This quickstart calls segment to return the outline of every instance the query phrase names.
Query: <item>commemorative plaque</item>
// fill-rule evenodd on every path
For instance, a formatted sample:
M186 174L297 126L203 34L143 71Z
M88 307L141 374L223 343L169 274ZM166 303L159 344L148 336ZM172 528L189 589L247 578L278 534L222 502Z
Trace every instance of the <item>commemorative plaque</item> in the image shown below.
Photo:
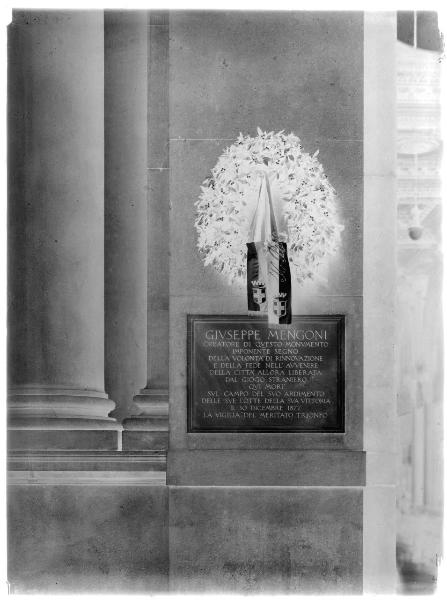
M343 315L294 316L291 325L271 325L266 319L241 316L212 316L188 315L188 433L221 432L344 432L344 319Z

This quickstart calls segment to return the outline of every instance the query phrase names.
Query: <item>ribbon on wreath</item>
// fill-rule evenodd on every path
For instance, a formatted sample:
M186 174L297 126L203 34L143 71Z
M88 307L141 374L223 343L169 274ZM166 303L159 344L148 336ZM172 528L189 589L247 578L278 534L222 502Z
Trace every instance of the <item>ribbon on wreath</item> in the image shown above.
M286 242L280 239L278 232L272 199L271 188L267 173L262 172L257 205L249 231L249 240L247 244L247 290L248 312L249 316L268 316L268 322L274 324L290 324L292 319L291 306L291 279Z

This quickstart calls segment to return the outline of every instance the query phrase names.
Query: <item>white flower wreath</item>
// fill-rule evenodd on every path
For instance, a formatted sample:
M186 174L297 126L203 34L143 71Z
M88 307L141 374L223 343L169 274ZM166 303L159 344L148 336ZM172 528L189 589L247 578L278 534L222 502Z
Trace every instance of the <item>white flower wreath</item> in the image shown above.
M288 244L288 253L292 271L299 283L312 278L325 257L335 253L340 243L340 234L343 228L336 220L336 192L329 182L317 157L318 150L311 156L302 150L299 138L294 134L263 132L258 127L258 135L254 137L240 135L235 143L223 151L210 175L203 183L199 200L195 203L197 208L196 228L198 235L198 247L204 259L204 264L213 266L228 277L231 282L246 278L246 247L251 219L256 208L261 178L263 169L268 175L272 190L280 235Z

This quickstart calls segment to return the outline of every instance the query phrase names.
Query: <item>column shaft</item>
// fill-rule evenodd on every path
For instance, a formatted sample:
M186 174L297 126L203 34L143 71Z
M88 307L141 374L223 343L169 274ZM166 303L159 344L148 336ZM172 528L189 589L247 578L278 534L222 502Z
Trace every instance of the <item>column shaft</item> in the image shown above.
M9 73L8 73L9 279L8 281L9 415L11 429L104 429L117 427L108 415L115 405L104 392L104 173L103 88L103 15L101 11L17 11L9 28ZM52 441L43 434L40 443L25 435L12 435L12 445L64 446L65 440L60 436Z
M105 11L104 19L105 47L105 288L105 350L106 364L105 368L106 390L117 403L116 416L121 419L137 409L132 404L132 397L146 384L147 338L147 11Z
M147 285L147 385L134 398L134 403L140 412L137 416L126 420L123 424L123 448L131 450L146 449L166 449L168 436L168 390L169 370L168 366L169 314L169 181L168 150L169 138L168 127L169 107L168 64L169 38L168 15L167 11L151 11L149 15L148 42L148 83L147 114L148 126L147 149L148 221Z

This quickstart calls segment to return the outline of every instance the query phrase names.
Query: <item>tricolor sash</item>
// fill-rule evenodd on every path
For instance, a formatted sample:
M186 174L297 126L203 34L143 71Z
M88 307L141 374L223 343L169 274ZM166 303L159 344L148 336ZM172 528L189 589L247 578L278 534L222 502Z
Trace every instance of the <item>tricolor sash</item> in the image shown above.
M251 225L247 245L247 288L248 314L252 316L268 315L268 322L274 324L291 324L291 281L286 242L279 240L273 205L270 185L267 174L263 173L258 197L258 201Z

